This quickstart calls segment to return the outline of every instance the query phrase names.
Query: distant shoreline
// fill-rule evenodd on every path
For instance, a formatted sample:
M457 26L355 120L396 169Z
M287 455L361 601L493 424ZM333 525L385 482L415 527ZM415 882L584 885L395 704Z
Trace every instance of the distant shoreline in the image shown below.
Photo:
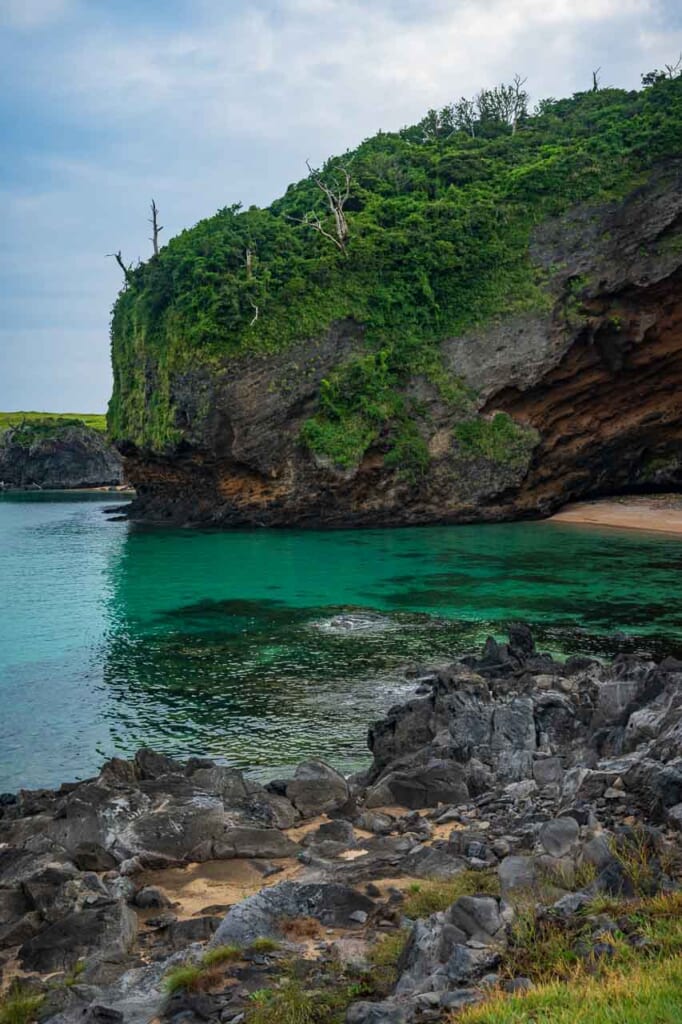
M0 494L78 494L82 493L91 494L95 493L110 494L120 497L135 497L135 490L126 485L112 486L103 485L94 487L58 488L50 487L42 488L37 486L15 487L0 487Z
M658 495L635 496L601 499L593 501L570 504L551 517L550 521L592 526L602 526L641 531L682 535L682 494L660 494Z

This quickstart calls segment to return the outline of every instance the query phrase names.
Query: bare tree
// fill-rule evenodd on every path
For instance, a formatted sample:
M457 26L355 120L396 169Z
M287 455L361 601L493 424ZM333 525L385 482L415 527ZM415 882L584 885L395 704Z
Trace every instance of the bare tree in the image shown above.
M151 209L152 217L148 220L152 225L153 234L150 239L153 244L153 249L154 255L158 255L159 251L158 237L164 226L159 226L158 221L158 209L155 203L154 199L151 200Z
M132 280L132 276L133 264L125 264L122 258L121 250L114 253L106 254L106 258L114 258L121 269L123 273L126 284L130 284Z
M350 196L351 180L350 173L345 165L340 167L341 175L330 184L322 179L319 173L311 167L309 160L305 160L310 176L325 197L334 219L335 233L332 234L326 230L319 216L312 211L307 214L302 218L290 218L310 227L334 243L345 254L346 243L349 233L348 223L344 211L344 207Z
M601 67L599 67L595 70L593 70L592 75L593 82L592 91L595 92L599 91L600 87L600 75Z
M245 253L245 263L247 280L251 281L253 277L253 267L254 253L250 246L247 246Z
M516 132L519 123L527 114L529 98L528 94L524 87L527 80L516 73L511 84L507 85L503 83L489 90L485 89L480 91L475 98L475 104L479 122L496 123L506 125L512 129L512 135Z
M666 77L672 80L680 76L682 72L682 54L681 52L675 64L665 64L664 67Z

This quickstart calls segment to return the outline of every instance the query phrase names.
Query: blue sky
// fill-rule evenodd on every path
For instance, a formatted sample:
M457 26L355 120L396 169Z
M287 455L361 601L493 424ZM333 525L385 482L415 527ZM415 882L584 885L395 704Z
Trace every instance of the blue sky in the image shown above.
M522 72L533 97L565 95L590 85L592 69L601 66L603 84L636 87L641 72L675 59L682 48L682 10L677 0L41 0L0 0L0 225L0 409L105 410L110 388L108 321L120 280L118 267L104 255L120 247L129 261L149 255L148 202L155 196L165 228L162 241L220 207L237 201L264 204L305 173L305 158L318 162L375 132L415 121L429 108Z

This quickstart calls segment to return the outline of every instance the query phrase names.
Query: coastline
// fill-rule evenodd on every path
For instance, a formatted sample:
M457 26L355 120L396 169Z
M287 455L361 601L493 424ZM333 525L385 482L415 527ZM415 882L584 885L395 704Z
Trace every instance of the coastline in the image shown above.
M0 1020L53 1024L175 1024L202 1020L217 1024L281 1024L293 1006L320 1006L320 1024L436 1024L462 1008L481 1003L477 1024L489 1020L491 987L496 1008L515 1010L515 994L531 992L540 1009L577 1000L585 978L607 986L626 971L677 971L682 940L681 787L675 775L682 709L678 702L681 661L618 656L608 665L581 654L561 662L537 649L528 625L513 623L506 644L488 638L483 649L415 678L414 695L369 726L369 768L348 778L316 757L264 785L203 756L181 762L146 748L129 760L112 757L94 777L53 789L23 790L0 798ZM671 1012L682 1009L679 984ZM565 977L566 956L577 972ZM620 749L624 727L629 749Z
M601 526L640 531L682 535L682 494L658 494L643 496L629 496L574 503L566 506L550 518L549 522L568 523L589 526Z

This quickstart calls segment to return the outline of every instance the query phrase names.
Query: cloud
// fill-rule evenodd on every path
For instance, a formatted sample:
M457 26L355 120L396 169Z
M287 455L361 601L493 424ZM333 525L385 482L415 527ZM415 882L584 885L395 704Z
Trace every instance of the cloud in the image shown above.
M13 156L0 169L0 213L4 229L0 247L0 318L7 336L21 337L21 346L0 346L0 408L25 404L72 408L79 388L85 405L103 407L108 391L108 313L121 279L117 267L103 255L120 247L128 260L149 253L147 205L153 194L161 207L165 238L232 201L266 203L304 173L306 156L317 163L382 128L390 131L417 120L428 109L521 72L535 98L565 95L591 85L591 70L601 65L604 84L637 86L640 72L675 58L682 45L682 18L671 0L377 0L168 0L162 5L120 0L115 4L79 3L75 0L2 0L0 22L6 29L1 73L8 84L5 139ZM67 349L73 370L67 403L54 371ZM22 359L33 365L26 375Z
M61 19L75 7L73 0L3 0L0 9L0 27L4 26L20 30L32 30L46 27Z

